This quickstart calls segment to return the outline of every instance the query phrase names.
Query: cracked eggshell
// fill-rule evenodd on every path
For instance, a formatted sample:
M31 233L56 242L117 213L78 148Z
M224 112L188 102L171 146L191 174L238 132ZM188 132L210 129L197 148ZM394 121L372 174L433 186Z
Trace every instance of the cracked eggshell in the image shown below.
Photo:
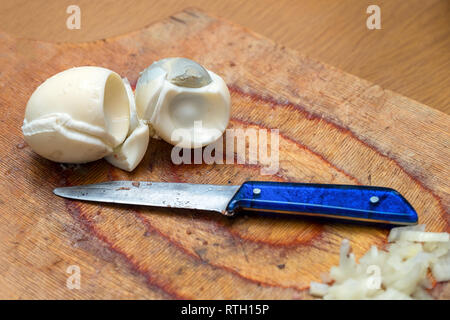
M123 79L130 102L130 126L128 132L127 137L123 143L114 149L113 153L105 157L106 161L119 168L128 171L134 170L144 157L148 146L150 133L148 125L138 118L133 93L128 80L125 78Z
M136 89L136 106L138 115L150 123L157 135L169 143L186 148L193 148L202 147L216 141L224 132L229 122L231 101L228 89L222 78L193 61L183 58L166 58L155 63L143 71L138 81Z
M113 148L121 144L126 137L129 130L130 117L129 110L129 99L123 81L117 73L101 67L86 66L69 69L61 72L49 78L36 89L27 103L22 131L26 142L36 153L52 161L67 163L83 163L100 159L112 152Z

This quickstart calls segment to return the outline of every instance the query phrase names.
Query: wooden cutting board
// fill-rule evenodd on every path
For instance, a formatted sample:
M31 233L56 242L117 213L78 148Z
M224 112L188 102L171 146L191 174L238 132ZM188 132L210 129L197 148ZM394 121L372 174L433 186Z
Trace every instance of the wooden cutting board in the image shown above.
M232 219L210 213L125 206L103 205L64 200L51 194L54 187L114 180L169 181L226 184L239 184L249 179L327 183L361 184L391 187L401 192L418 211L420 223L425 223L430 231L449 231L450 183L450 116L280 46L246 29L195 10L188 10L134 33L100 41L78 44L56 44L12 38L0 32L0 261L0 298L220 298L285 299L308 298L307 288L311 280L320 281L320 274L338 263L338 253L341 239L348 238L358 258L372 245L384 246L388 231L384 229L292 218L242 216ZM26 102L37 86L51 75L73 66L96 65L112 69L136 83L140 71L156 60L172 56L183 56L197 61L224 77L232 94L232 116L230 128L280 129L280 169L276 175L266 176L260 174L261 165L173 165L170 159L171 146L162 141L152 140L144 160L133 173L122 172L102 160L81 166L65 166L40 158L24 143L21 128ZM70 290L66 287L67 268L72 265L80 266L82 288ZM433 292L437 297L449 297L447 285L437 285Z

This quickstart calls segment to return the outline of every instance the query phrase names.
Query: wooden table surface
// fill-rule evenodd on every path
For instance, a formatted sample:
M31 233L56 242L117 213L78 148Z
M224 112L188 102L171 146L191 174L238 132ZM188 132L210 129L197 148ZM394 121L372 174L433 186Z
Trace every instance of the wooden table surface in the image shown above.
M322 0L292 1L286 0L244 0L190 0L186 1L166 0L130 0L126 1L96 0L50 0L2 0L0 4L0 29L18 37L52 41L84 41L106 38L139 29L191 6L198 7L207 12L226 18L257 32L279 43L365 79L450 114L450 2L446 0L394 0L386 1L346 0L340 1ZM81 6L81 30L67 30L66 25L66 7L72 3ZM368 30L366 26L366 8L371 4L380 5L382 30Z

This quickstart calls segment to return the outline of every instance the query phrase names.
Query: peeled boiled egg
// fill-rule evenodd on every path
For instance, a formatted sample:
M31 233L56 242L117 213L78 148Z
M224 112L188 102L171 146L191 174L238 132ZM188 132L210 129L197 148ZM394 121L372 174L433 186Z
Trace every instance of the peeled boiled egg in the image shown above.
M185 58L167 58L156 62L142 72L138 80L135 93L136 97L136 109L138 117L144 120L153 128L157 135L169 143L185 148L195 148L204 146L213 142L219 138L226 129L230 116L230 95L227 87L222 78L193 61Z
M114 152L114 148L122 144L129 132L130 126L130 104L132 100L120 76L111 70L99 67L87 66L65 70L51 77L41 84L34 92L27 103L22 131L26 142L36 153L50 160L65 163L83 163L100 159Z

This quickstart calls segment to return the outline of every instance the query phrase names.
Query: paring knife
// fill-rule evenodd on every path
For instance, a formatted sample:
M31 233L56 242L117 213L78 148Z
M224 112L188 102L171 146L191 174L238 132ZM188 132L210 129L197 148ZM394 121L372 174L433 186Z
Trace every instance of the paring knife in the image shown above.
M231 216L242 210L312 216L393 225L410 225L417 224L418 218L414 209L402 195L393 189L381 187L349 185L315 184L272 182L250 181L244 183L240 186L232 185L218 185L177 183L118 181L95 184L58 188L54 189L54 193L59 196L72 199L124 204L203 210L218 212L225 215Z

